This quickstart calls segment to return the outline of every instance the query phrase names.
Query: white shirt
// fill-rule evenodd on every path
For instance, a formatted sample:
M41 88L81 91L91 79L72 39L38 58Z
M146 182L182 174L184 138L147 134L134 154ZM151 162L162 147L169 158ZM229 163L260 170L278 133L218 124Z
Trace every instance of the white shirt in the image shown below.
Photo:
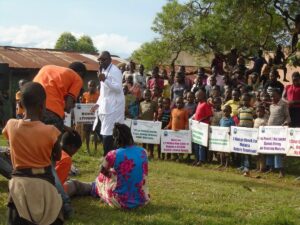
M123 92L122 81L122 74L120 70L115 65L111 64L107 67L107 69L101 71L105 74L106 78L104 82L102 80L100 83L100 95L98 99L96 104L99 105L98 112L99 115L104 114L110 114L117 111L124 113L125 109L125 97Z
M140 72L137 72L133 74L133 82L139 84L142 89L145 89L146 87L146 77L145 75L141 75Z

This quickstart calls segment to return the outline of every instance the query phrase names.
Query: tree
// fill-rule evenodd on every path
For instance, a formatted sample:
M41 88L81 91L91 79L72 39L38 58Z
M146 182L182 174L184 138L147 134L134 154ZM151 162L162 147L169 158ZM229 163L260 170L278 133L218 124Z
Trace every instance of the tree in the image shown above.
M134 51L131 57L133 60L138 62L143 63L143 64L147 70L151 70L154 66L159 65L161 65L171 57L170 52L167 47L167 43L158 40L154 40L151 42L147 42L143 44L142 45L138 50Z
M85 35L84 35L80 37L77 42L77 51L84 53L88 53L93 54L98 52L98 51L94 45L92 40L89 36Z
M96 48L93 43L92 39L89 36L85 35L81 36L77 41L76 37L69 32L65 32L61 34L56 43L55 48L56 49L67 51L78 51L78 52L94 54L98 52Z
M69 32L66 32L62 33L56 42L55 46L55 50L56 49L67 51L76 51L77 49L77 41L76 37Z

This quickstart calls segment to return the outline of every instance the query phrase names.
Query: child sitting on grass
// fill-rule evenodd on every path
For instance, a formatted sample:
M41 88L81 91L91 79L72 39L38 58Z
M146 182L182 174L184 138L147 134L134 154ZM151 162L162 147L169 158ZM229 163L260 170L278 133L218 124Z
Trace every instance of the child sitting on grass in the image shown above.
M72 156L77 153L77 152L80 148L82 144L82 141L80 135L75 131L71 132L65 132L62 136L61 141L62 151L62 155L60 160L56 162L55 170L63 186L65 191L69 196L69 197L73 197L75 195L79 196L82 195L87 195L90 191L90 185L88 186L84 184L86 183L79 182L75 180L69 180L67 181L68 176L71 170L72 162Z
M188 112L185 108L184 110L184 102L183 97L177 97L175 101L176 108L173 109L171 113L171 116L169 124L165 127L165 129L169 129L177 131L182 130L187 130L188 128ZM182 160L183 156L182 154L173 154L174 158L174 160Z
M21 103L25 110L24 118L19 120L15 119L10 119L3 131L4 136L9 140L12 165L13 167L12 178L9 182L8 224L63 224L63 220L58 218L62 207L62 200L55 187L55 183L51 168L51 155L56 160L60 159L61 154L60 141L60 131L52 125L46 125L41 121L45 107L46 94L44 88L38 83L32 82L28 82L21 88Z

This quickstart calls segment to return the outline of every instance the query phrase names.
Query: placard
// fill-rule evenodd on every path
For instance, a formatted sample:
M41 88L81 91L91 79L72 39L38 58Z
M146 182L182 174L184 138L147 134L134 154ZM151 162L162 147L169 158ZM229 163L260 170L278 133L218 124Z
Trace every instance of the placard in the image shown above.
M257 128L253 128L239 127L232 126L231 129L231 152L253 155L257 155L258 143L258 130Z
M177 131L169 130L162 130L161 135L161 152L164 153L191 153L191 131L189 130L181 130Z
M262 126L260 127L259 128L259 148L258 152L260 153L269 154L286 154L287 147L288 141L287 142L288 132L288 128L283 126Z
M64 124L66 126L71 127L71 113L66 113L65 111Z
M136 120L132 120L131 127L131 132L133 136L134 141L138 143L158 144L160 144L161 126L161 122L159 121L154 121Z
M288 141L287 156L300 156L300 128L289 128L288 131Z
M199 144L207 147L208 143L208 124L200 122L200 124L198 121L192 120L191 124L192 140L193 143Z
M131 128L132 120L132 119L127 118L124 120L124 124L128 126L130 128Z
M229 132L230 134L230 128L228 127L222 127L214 126L210 126L209 128L210 132L209 137L209 150L213 151L224 152L230 152L230 137Z
M90 112L91 108L95 105L93 104L87 104L77 103L75 106L74 111L75 123L79 123L92 124L94 123L95 119L96 118L95 113Z

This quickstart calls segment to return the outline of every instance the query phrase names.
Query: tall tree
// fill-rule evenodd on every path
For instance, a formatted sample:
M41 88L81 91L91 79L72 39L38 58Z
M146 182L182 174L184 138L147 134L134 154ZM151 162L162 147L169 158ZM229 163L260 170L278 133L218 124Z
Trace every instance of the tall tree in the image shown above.
M76 51L77 49L77 41L76 37L69 32L66 32L62 33L56 42L55 46L55 50L56 49L67 51Z
M99 52L98 51L96 47L95 47L92 40L89 36L85 35L84 35L80 37L77 42L77 51L84 53L91 53L91 54Z

